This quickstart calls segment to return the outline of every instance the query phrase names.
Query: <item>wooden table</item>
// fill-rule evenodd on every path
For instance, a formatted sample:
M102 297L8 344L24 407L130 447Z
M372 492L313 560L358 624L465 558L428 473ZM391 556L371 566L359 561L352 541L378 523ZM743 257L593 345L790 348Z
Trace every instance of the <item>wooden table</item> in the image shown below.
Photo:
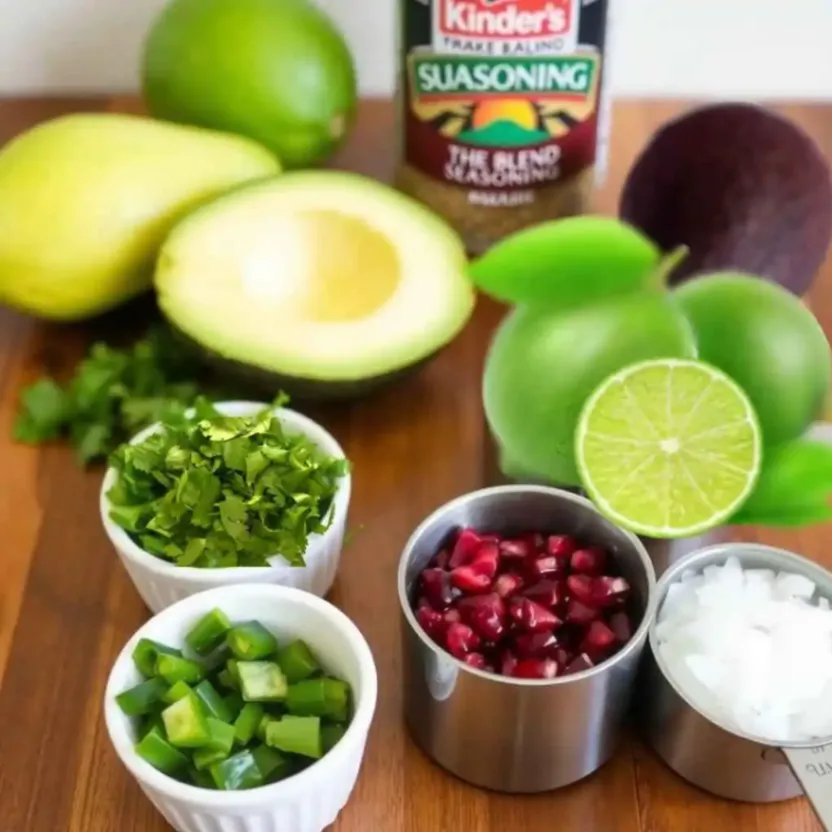
M404 541L421 518L445 500L488 483L490 469L479 392L484 349L501 311L482 301L472 323L452 347L420 374L363 402L313 411L343 443L356 468L352 526L361 530L347 552L331 599L351 616L370 641L380 672L380 701L360 783L336 827L339 832L532 832L555 829L570 832L706 832L713 830L805 832L820 829L804 799L773 806L744 806L710 798L680 781L633 739L598 774L571 788L538 797L501 796L474 789L443 773L413 746L402 725L395 568ZM47 326L3 310L0 316L0 525L3 535L0 593L0 831L5 832L157 832L168 828L122 767L110 747L101 716L104 683L115 655L148 614L103 535L96 510L101 471L80 471L66 447L34 449L13 444L9 437L20 387L45 371L67 373L100 328ZM627 167L654 127L687 105L679 103L623 103L616 108L611 174L599 208L610 213ZM367 102L353 140L338 163L385 179L392 170L393 111L388 102ZM5 140L39 120L72 110L135 110L135 101L101 100L21 100L0 103L0 135ZM790 534L748 532L749 537L793 548L832 566L828 527ZM789 105L782 109L804 125L832 157L832 109ZM811 299L828 332L832 334L832 271L828 266Z

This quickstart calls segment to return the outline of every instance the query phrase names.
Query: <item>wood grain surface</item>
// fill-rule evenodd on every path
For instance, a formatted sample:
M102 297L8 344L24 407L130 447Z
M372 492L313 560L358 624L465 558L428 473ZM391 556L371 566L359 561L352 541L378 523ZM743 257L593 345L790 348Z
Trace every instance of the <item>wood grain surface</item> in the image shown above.
M821 829L804 799L768 806L747 806L714 799L686 785L662 766L652 754L633 739L597 774L575 787L538 797L506 797L474 789L443 773L413 746L402 725L398 619L394 577L398 556L409 533L428 512L451 497L488 483L490 466L479 392L484 350L502 311L482 300L470 325L457 341L421 373L362 402L311 411L341 440L356 469L351 525L358 533L345 555L331 600L350 615L370 641L381 674L379 707L359 785L335 827L340 832L533 832L556 829L565 832L754 832L810 832ZM168 828L125 771L110 748L102 720L102 695L110 664L125 642L149 616L103 534L96 509L101 470L80 471L67 447L27 448L9 439L19 388L45 371L66 376L91 339L141 321L142 308L134 305L112 319L85 326L48 326L7 311L0 312L0 679L0 832L160 832ZM691 104L630 102L616 106L610 176L597 207L611 213L627 167L657 124ZM388 102L366 102L352 141L337 164L388 180L393 168L393 110ZM0 141L4 141L38 121L70 110L136 110L133 100L10 100L0 103ZM746 537L793 548L832 567L828 527L787 534L744 531ZM804 105L779 108L800 122L832 157L832 109ZM809 300L832 335L832 270L829 263Z

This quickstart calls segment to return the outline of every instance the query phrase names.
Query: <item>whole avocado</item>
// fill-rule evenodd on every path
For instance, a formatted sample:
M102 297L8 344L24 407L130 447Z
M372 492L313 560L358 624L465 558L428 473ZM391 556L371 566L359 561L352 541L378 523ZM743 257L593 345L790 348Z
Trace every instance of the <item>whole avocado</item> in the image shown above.
M621 218L640 229L666 252L685 244L690 254L672 275L672 284L709 271L737 270L766 278L801 296L809 289L825 258L832 236L832 180L828 163L812 139L793 122L763 107L742 103L726 103L700 107L660 127L632 167L623 188L619 211Z
M353 121L357 97L357 82L354 64L346 43L330 19L309 0L172 0L156 19L145 44L142 73L144 98L149 112L157 118L237 133L256 140L276 153L286 169L305 167L323 163L343 142Z
M820 325L811 312L799 299L781 287L753 276L736 273L724 273L699 277L673 291L671 295L693 326L700 359L714 365L732 377L748 394L756 410L767 447L775 446L800 437L822 413L832 378L832 361L829 344Z

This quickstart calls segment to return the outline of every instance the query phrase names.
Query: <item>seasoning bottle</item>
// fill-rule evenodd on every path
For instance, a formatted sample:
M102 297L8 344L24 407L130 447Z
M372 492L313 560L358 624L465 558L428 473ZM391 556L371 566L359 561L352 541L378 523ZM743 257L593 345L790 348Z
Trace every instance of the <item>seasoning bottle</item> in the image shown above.
M603 162L609 113L604 62L608 0L401 0L399 111L400 161L396 177L398 187L449 220L462 235L472 255L480 253L506 235L539 222L588 211L594 187L596 161Z

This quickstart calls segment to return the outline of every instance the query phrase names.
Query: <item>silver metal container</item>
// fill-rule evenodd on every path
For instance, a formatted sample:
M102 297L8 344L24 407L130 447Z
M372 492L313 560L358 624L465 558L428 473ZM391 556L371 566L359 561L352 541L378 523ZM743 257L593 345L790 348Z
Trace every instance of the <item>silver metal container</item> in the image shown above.
M573 494L544 486L510 485L481 490L461 497L439 508L416 529L403 551L398 574L398 588L403 620L402 627L405 719L416 742L429 757L460 778L481 787L512 793L539 792L565 786L591 774L611 757L621 735L635 685L639 663L654 610L655 571L642 543L601 516L590 501ZM601 545L611 552L621 572L633 586L633 607L641 622L631 641L608 661L582 673L551 680L522 680L493 675L471 668L441 649L421 630L410 605L416 577L453 531L463 526L510 535L530 531L571 534L588 543Z
M638 698L639 717L649 743L667 765L683 778L702 789L722 797L746 802L770 802L788 799L806 792L822 820L832 818L832 737L813 743L776 744L746 735L703 714L670 677L658 649L654 620L649 629L649 649L645 651ZM659 580L656 591L656 610L660 610L670 585L678 581L685 570L700 572L708 565L724 563L730 555L737 556L744 568L765 568L805 575L817 584L820 594L832 600L832 574L813 562L787 551L752 543L736 543L713 546L693 553L676 562Z

